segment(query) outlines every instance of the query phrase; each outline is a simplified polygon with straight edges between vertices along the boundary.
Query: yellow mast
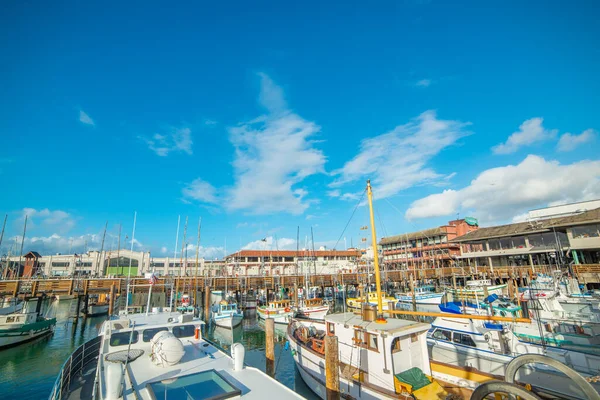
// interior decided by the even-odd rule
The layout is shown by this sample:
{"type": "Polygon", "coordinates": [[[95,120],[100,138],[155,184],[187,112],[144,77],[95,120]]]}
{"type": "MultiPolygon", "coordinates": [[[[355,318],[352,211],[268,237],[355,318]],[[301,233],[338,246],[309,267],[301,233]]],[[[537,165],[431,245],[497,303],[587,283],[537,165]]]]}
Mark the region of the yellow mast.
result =
{"type": "Polygon", "coordinates": [[[373,252],[374,256],[374,267],[375,271],[376,287],[378,303],[378,316],[375,322],[382,323],[387,323],[383,316],[382,299],[380,281],[379,259],[378,256],[378,247],[376,237],[376,231],[374,217],[372,197],[372,191],[371,187],[370,180],[367,180],[367,191],[370,214],[370,218],[372,239],[373,252]]]}

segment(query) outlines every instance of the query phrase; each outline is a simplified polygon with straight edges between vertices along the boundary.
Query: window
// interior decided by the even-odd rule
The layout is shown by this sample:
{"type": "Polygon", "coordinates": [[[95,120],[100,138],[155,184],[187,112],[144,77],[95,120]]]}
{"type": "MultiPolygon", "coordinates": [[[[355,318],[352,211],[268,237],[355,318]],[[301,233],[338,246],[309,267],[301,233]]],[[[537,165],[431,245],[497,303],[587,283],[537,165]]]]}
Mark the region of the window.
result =
{"type": "Polygon", "coordinates": [[[491,239],[493,240],[489,240],[489,249],[492,250],[501,250],[501,248],[500,241],[496,239],[491,239]]]}
{"type": "Polygon", "coordinates": [[[372,334],[368,332],[361,330],[354,330],[354,340],[357,346],[363,347],[374,351],[378,351],[378,339],[376,334],[372,334]]]}
{"type": "Polygon", "coordinates": [[[576,239],[594,237],[600,237],[600,225],[595,224],[593,225],[588,225],[584,226],[574,227],[572,229],[573,238],[576,239]]]}
{"type": "Polygon", "coordinates": [[[69,262],[52,262],[52,267],[67,267],[69,266],[69,262]]]}
{"type": "Polygon", "coordinates": [[[193,325],[183,325],[181,326],[174,326],[172,330],[173,335],[178,338],[186,337],[190,337],[194,336],[195,330],[195,326],[193,325]]]}
{"type": "Polygon", "coordinates": [[[292,257],[285,257],[285,262],[293,262],[294,260],[294,258],[292,257]]]}
{"type": "Polygon", "coordinates": [[[335,325],[332,323],[327,323],[327,329],[328,335],[332,336],[335,335],[335,325]]]}
{"type": "Polygon", "coordinates": [[[454,332],[453,337],[454,344],[455,343],[461,344],[463,345],[472,347],[476,347],[475,343],[471,336],[467,334],[465,334],[454,332]]]}
{"type": "MultiPolygon", "coordinates": [[[[131,332],[122,332],[118,333],[113,333],[110,338],[110,346],[115,346],[128,345],[131,337],[131,332]]],[[[138,339],[138,331],[133,331],[133,338],[131,342],[133,344],[137,343],[138,339]]]]}
{"type": "Polygon", "coordinates": [[[159,332],[168,330],[169,329],[165,327],[161,327],[159,328],[153,328],[144,330],[142,334],[143,338],[143,342],[148,342],[159,332]]]}
{"type": "Polygon", "coordinates": [[[163,263],[153,263],[153,266],[157,268],[163,268],[165,265],[164,261],[163,263]]]}
{"type": "Polygon", "coordinates": [[[432,335],[434,339],[450,341],[451,339],[451,332],[447,330],[440,329],[436,329],[432,335]]]}
{"type": "Polygon", "coordinates": [[[399,337],[397,337],[393,339],[391,347],[392,353],[395,353],[401,351],[401,342],[399,337]]]}

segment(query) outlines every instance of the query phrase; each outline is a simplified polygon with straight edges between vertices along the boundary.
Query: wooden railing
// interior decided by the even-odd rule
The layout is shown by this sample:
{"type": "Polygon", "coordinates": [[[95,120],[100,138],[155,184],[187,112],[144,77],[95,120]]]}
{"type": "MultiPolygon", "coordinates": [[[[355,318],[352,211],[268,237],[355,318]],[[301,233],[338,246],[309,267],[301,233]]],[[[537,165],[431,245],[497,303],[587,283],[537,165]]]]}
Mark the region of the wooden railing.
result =
{"type": "MultiPolygon", "coordinates": [[[[302,287],[307,283],[312,286],[328,286],[357,284],[366,283],[368,279],[366,273],[341,273],[335,274],[309,276],[308,283],[304,275],[221,277],[159,277],[155,291],[166,291],[172,285],[182,291],[202,290],[207,286],[213,289],[224,289],[235,290],[284,287],[290,288],[296,285],[302,287]]],[[[82,277],[72,278],[57,277],[52,278],[9,280],[0,280],[0,296],[15,296],[19,294],[28,296],[64,294],[89,294],[108,293],[114,284],[116,293],[126,290],[127,278],[86,278],[82,277]]],[[[528,266],[477,266],[431,268],[403,270],[384,270],[382,274],[384,280],[395,282],[407,281],[411,279],[437,279],[457,277],[481,277],[507,279],[534,278],[540,273],[549,273],[557,267],[544,265],[528,266]]],[[[581,264],[571,266],[572,274],[586,282],[600,282],[600,264],[581,264]]],[[[134,292],[147,291],[148,279],[139,277],[129,279],[134,292]]]]}

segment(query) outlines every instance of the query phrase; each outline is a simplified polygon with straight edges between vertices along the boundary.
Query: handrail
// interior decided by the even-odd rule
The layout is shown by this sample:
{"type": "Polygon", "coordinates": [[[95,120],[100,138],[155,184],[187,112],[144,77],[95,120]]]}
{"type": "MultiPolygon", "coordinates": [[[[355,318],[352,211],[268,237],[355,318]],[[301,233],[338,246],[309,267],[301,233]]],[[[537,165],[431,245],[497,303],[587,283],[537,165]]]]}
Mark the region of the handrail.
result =
{"type": "Polygon", "coordinates": [[[97,336],[77,348],[63,364],[55,382],[51,393],[48,400],[60,400],[64,398],[62,397],[70,391],[71,379],[76,373],[81,373],[84,367],[91,362],[97,360],[99,356],[100,346],[102,338],[101,336],[97,336]]]}

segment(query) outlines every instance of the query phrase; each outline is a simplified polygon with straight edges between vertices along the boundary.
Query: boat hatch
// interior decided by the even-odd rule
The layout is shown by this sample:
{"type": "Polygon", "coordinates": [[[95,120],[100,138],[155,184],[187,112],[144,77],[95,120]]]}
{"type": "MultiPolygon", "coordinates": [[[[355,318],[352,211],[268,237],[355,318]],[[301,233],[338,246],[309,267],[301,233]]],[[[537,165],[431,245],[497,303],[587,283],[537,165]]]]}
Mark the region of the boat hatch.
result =
{"type": "Polygon", "coordinates": [[[241,390],[237,388],[228,381],[220,374],[215,369],[210,370],[197,373],[150,383],[146,387],[155,399],[164,399],[168,398],[177,399],[192,399],[196,400],[211,399],[215,400],[232,398],[241,395],[241,390]]]}

